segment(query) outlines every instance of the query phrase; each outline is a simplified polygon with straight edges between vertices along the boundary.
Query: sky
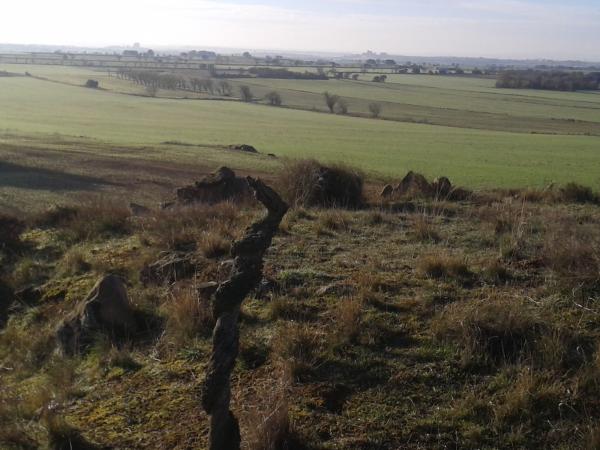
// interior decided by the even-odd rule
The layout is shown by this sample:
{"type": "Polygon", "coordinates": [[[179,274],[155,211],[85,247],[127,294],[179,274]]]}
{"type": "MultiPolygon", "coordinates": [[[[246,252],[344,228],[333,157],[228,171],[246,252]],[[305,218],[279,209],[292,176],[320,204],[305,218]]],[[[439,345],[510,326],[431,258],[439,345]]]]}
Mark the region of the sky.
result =
{"type": "Polygon", "coordinates": [[[399,55],[571,59],[600,61],[600,0],[278,0],[12,0],[3,0],[0,9],[0,43],[96,46],[129,45],[139,41],[144,47],[189,46],[201,48],[224,47],[244,49],[284,50],[359,53],[369,50],[399,55]]]}

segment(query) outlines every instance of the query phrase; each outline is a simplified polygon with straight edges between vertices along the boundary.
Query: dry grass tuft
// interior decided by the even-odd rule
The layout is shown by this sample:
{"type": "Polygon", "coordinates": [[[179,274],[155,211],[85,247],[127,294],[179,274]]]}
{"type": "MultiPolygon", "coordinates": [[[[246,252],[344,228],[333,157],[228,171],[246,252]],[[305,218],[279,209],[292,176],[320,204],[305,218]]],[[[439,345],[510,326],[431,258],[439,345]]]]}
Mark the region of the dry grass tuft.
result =
{"type": "Polygon", "coordinates": [[[416,239],[420,241],[429,242],[439,242],[441,238],[435,226],[430,218],[423,214],[416,215],[413,224],[413,232],[416,239]]]}
{"type": "Polygon", "coordinates": [[[165,329],[163,334],[159,343],[159,347],[167,352],[171,351],[175,352],[183,348],[192,342],[198,336],[210,334],[214,326],[214,321],[211,306],[209,301],[200,296],[193,286],[177,288],[173,291],[166,302],[161,306],[161,312],[166,317],[165,329]]]}
{"type": "Polygon", "coordinates": [[[188,206],[181,206],[157,212],[152,216],[141,219],[140,224],[145,239],[161,248],[186,251],[204,245],[210,250],[211,245],[215,244],[216,249],[221,244],[222,249],[225,245],[220,243],[221,239],[232,240],[244,221],[239,207],[230,202],[224,202],[213,205],[201,204],[192,204],[188,206]]]}
{"type": "Polygon", "coordinates": [[[311,371],[317,364],[322,342],[322,336],[309,324],[287,323],[279,329],[272,341],[272,347],[275,357],[282,362],[287,373],[293,378],[299,378],[311,371]]]}
{"type": "Polygon", "coordinates": [[[363,315],[362,306],[361,302],[356,299],[340,299],[332,311],[333,328],[334,330],[333,335],[335,343],[341,345],[356,343],[360,335],[363,315]]]}
{"type": "Polygon", "coordinates": [[[522,301],[497,297],[492,297],[484,300],[465,302],[449,305],[440,317],[438,317],[433,325],[434,334],[438,340],[456,342],[462,350],[462,359],[464,364],[478,363],[495,365],[510,362],[514,362],[530,356],[533,349],[535,341],[545,330],[543,323],[534,310],[522,301]]]}
{"type": "Polygon", "coordinates": [[[449,279],[456,279],[460,281],[467,281],[472,279],[473,275],[468,266],[466,259],[463,257],[456,257],[441,253],[424,256],[418,263],[418,269],[421,274],[429,278],[440,279],[444,278],[449,279]]]}

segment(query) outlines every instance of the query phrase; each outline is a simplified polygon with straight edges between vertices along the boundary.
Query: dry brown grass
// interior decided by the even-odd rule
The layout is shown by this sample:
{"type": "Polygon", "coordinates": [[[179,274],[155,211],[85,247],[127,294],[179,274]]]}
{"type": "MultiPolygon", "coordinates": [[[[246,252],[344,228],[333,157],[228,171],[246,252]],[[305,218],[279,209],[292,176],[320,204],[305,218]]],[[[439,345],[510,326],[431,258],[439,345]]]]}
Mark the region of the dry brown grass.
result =
{"type": "Polygon", "coordinates": [[[357,299],[352,298],[346,299],[338,299],[337,305],[333,308],[331,316],[333,330],[333,339],[336,344],[341,345],[356,343],[360,335],[363,316],[362,303],[357,299]]]}
{"type": "Polygon", "coordinates": [[[460,281],[467,281],[471,279],[473,275],[469,268],[465,257],[452,256],[441,252],[440,253],[430,254],[421,258],[418,263],[418,269],[421,275],[430,278],[439,279],[443,278],[450,279],[456,279],[460,281]]]}
{"type": "Polygon", "coordinates": [[[431,242],[439,242],[441,238],[437,228],[433,222],[433,219],[424,214],[417,214],[414,219],[412,229],[415,237],[418,241],[431,242]]]}
{"type": "Polygon", "coordinates": [[[571,219],[566,219],[550,225],[549,229],[545,237],[543,252],[545,265],[552,270],[561,286],[571,289],[577,288],[586,291],[597,288],[600,284],[600,231],[595,225],[582,225],[571,219]]]}
{"type": "Polygon", "coordinates": [[[165,328],[159,344],[159,348],[168,353],[177,351],[185,347],[196,337],[210,334],[214,325],[214,321],[211,307],[209,301],[199,296],[193,285],[189,286],[176,287],[169,297],[160,309],[166,319],[165,328]]]}
{"type": "Polygon", "coordinates": [[[284,323],[275,334],[272,343],[272,348],[276,359],[283,364],[284,370],[294,379],[300,377],[309,372],[318,364],[320,350],[323,336],[310,324],[284,323]]]}
{"type": "Polygon", "coordinates": [[[209,250],[212,244],[219,246],[219,238],[234,237],[245,222],[240,207],[228,202],[223,202],[215,205],[197,204],[175,207],[157,212],[150,216],[139,220],[142,233],[146,240],[161,248],[176,250],[188,250],[203,245],[209,250]]]}
{"type": "Polygon", "coordinates": [[[456,342],[461,349],[463,363],[501,364],[508,362],[515,362],[530,356],[533,350],[535,341],[545,330],[543,323],[535,310],[521,300],[498,297],[494,296],[483,300],[457,303],[448,306],[433,324],[434,335],[440,340],[456,342]]]}

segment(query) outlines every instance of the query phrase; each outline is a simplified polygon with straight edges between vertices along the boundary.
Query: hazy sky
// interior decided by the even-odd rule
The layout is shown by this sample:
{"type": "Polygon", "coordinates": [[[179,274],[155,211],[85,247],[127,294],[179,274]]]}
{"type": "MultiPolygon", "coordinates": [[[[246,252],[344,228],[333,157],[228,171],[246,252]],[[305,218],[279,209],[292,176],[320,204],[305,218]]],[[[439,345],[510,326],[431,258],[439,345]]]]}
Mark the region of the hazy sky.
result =
{"type": "Polygon", "coordinates": [[[507,57],[523,58],[530,57],[600,60],[600,0],[295,0],[100,0],[3,0],[0,9],[0,42],[96,46],[129,44],[140,41],[143,46],[181,45],[259,49],[274,49],[361,52],[368,49],[396,54],[507,57]]]}

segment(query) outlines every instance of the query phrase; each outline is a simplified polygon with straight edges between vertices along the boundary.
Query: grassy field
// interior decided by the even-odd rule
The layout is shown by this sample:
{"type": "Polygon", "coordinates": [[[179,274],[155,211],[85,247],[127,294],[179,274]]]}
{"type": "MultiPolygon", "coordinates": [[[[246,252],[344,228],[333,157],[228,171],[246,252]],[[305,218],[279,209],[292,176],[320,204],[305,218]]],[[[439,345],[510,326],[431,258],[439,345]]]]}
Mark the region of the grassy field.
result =
{"type": "MultiPolygon", "coordinates": [[[[103,141],[108,149],[112,146],[147,146],[153,148],[147,152],[157,158],[164,150],[164,159],[175,160],[191,151],[180,149],[173,151],[159,146],[164,141],[179,141],[197,145],[196,156],[199,163],[203,161],[206,147],[243,143],[255,144],[262,153],[273,153],[280,157],[313,157],[328,161],[345,162],[358,166],[374,176],[398,179],[408,170],[418,170],[430,176],[446,175],[457,183],[470,187],[542,186],[551,182],[564,183],[573,180],[597,187],[600,181],[596,168],[598,160],[599,137],[512,133],[386,121],[277,108],[231,101],[200,101],[142,97],[118,94],[110,91],[99,91],[24,77],[0,79],[0,130],[13,135],[27,135],[54,134],[85,137],[103,141]]],[[[240,166],[258,170],[273,167],[273,163],[264,159],[241,162],[240,166]]]]}

